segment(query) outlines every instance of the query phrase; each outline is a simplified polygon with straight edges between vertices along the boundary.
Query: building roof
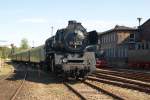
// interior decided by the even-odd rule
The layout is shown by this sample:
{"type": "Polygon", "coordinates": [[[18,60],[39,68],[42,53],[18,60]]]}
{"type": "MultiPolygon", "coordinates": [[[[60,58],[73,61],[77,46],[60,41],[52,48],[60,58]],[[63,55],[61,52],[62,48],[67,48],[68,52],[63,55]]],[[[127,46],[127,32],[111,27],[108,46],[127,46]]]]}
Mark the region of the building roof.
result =
{"type": "Polygon", "coordinates": [[[150,17],[148,20],[138,27],[142,27],[147,24],[150,23],[150,17]]]}
{"type": "Polygon", "coordinates": [[[130,27],[124,26],[122,26],[116,25],[114,28],[103,32],[100,32],[99,35],[100,35],[112,32],[117,31],[134,31],[138,29],[130,27]]]}

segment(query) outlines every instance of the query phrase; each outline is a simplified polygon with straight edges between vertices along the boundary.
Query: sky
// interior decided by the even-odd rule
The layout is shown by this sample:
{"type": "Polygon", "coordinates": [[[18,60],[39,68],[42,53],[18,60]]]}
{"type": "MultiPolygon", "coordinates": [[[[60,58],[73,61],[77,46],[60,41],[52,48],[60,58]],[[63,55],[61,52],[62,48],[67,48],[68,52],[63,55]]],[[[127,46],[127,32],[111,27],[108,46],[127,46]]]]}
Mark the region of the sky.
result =
{"type": "Polygon", "coordinates": [[[54,27],[53,30],[53,35],[56,33],[57,29],[65,28],[68,24],[68,20],[75,20],[82,23],[82,24],[87,30],[88,31],[95,30],[99,32],[102,32],[112,28],[116,25],[123,25],[131,27],[134,27],[138,25],[137,17],[141,17],[142,19],[142,23],[143,23],[150,18],[150,13],[148,13],[150,10],[150,0],[0,0],[0,45],[9,45],[12,43],[17,46],[20,46],[20,41],[24,38],[25,38],[29,41],[29,45],[32,46],[38,46],[44,43],[47,38],[51,37],[52,33],[52,28],[50,27],[54,27]]]}

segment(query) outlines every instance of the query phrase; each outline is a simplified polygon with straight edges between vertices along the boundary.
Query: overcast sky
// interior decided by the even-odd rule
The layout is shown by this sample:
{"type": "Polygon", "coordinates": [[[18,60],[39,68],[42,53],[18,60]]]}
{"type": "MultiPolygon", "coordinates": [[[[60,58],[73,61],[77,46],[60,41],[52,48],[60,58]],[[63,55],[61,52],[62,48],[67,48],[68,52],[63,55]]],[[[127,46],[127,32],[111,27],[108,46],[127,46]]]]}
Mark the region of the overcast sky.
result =
{"type": "Polygon", "coordinates": [[[29,40],[29,44],[32,46],[34,40],[34,45],[37,46],[43,44],[47,38],[51,36],[51,28],[53,25],[54,29],[54,33],[52,34],[55,34],[56,30],[67,26],[68,20],[76,20],[79,22],[81,22],[84,27],[89,31],[93,30],[97,30],[99,32],[105,31],[109,29],[114,27],[116,24],[128,26],[133,27],[138,25],[137,17],[142,17],[142,23],[149,19],[150,15],[149,10],[150,12],[150,0],[0,0],[0,40],[4,40],[8,42],[0,42],[0,45],[5,44],[10,45],[8,44],[13,43],[18,46],[19,46],[22,38],[26,38],[29,40]]]}

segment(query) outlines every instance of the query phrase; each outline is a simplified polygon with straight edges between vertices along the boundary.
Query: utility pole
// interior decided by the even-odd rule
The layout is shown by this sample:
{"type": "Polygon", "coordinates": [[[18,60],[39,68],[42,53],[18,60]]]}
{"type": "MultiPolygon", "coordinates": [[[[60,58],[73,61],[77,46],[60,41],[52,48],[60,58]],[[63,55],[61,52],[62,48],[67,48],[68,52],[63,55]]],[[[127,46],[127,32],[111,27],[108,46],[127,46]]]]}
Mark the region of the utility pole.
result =
{"type": "Polygon", "coordinates": [[[34,39],[32,42],[32,48],[34,48],[34,39]]]}
{"type": "Polygon", "coordinates": [[[13,43],[9,46],[11,46],[11,56],[14,52],[15,54],[15,47],[13,43]]]}
{"type": "Polygon", "coordinates": [[[139,27],[140,26],[142,18],[140,17],[137,18],[137,19],[139,23],[139,27]]]}
{"type": "MultiPolygon", "coordinates": [[[[53,31],[54,27],[52,25],[51,30],[51,36],[53,36],[53,31]]],[[[55,36],[54,39],[54,45],[56,41],[55,40],[55,36]]]]}
{"type": "Polygon", "coordinates": [[[53,29],[54,27],[52,25],[51,30],[51,36],[53,36],[53,29]]]}

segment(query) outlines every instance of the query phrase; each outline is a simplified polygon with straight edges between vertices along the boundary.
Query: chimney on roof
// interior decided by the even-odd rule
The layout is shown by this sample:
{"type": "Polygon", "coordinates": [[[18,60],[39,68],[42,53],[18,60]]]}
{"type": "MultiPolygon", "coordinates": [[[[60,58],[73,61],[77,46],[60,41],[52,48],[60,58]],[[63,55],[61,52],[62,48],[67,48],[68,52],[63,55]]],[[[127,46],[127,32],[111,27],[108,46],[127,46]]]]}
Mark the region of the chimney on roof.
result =
{"type": "Polygon", "coordinates": [[[116,24],[115,29],[120,27],[121,26],[117,25],[116,24]]]}

